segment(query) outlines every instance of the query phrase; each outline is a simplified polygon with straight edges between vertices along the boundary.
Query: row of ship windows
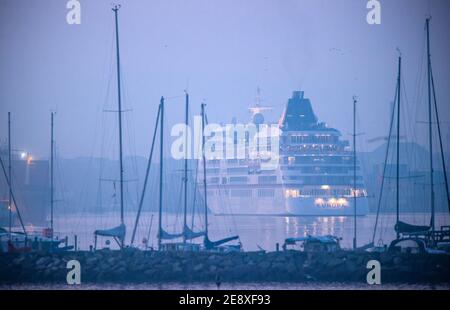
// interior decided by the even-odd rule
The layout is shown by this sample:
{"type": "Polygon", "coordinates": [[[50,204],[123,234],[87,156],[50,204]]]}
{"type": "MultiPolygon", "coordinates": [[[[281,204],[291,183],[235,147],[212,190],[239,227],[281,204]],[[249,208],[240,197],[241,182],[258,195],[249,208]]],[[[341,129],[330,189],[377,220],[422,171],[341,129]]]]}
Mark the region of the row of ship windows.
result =
{"type": "MultiPolygon", "coordinates": [[[[301,153],[312,154],[327,155],[334,154],[338,152],[344,152],[347,150],[346,146],[341,145],[325,144],[302,144],[298,145],[280,145],[279,149],[280,153],[285,154],[292,154],[301,153]]],[[[265,146],[259,146],[255,148],[256,151],[261,152],[270,152],[274,149],[269,145],[265,146]]],[[[222,158],[226,156],[224,150],[227,148],[223,148],[220,152],[222,158]]],[[[217,158],[215,159],[210,159],[209,162],[215,161],[221,161],[217,158]]],[[[232,156],[236,157],[239,155],[235,151],[232,156]]],[[[213,145],[212,151],[216,152],[216,148],[213,145]]],[[[248,157],[247,151],[244,155],[248,157]]],[[[247,159],[241,159],[244,160],[249,160],[247,159]]]]}
{"type": "MultiPolygon", "coordinates": [[[[353,165],[353,156],[284,156],[279,159],[280,164],[312,164],[316,163],[327,164],[344,164],[353,165]]],[[[232,164],[245,166],[246,165],[252,165],[255,161],[247,159],[228,159],[225,163],[232,165],[232,164]]],[[[208,160],[208,166],[213,167],[221,166],[220,165],[221,160],[217,159],[208,160]]]]}
{"type": "MultiPolygon", "coordinates": [[[[207,194],[209,195],[207,196],[225,196],[239,198],[237,197],[246,198],[253,197],[253,190],[249,189],[237,189],[235,190],[221,190],[217,191],[213,190],[208,190],[207,194]]],[[[275,197],[275,190],[273,189],[258,189],[257,192],[258,197],[264,198],[271,198],[275,197]]]]}
{"type": "MultiPolygon", "coordinates": [[[[255,137],[256,136],[252,135],[252,139],[251,138],[250,140],[250,135],[248,131],[247,130],[243,139],[239,138],[237,132],[233,132],[233,136],[229,135],[227,135],[225,131],[222,135],[223,143],[224,145],[228,143],[237,144],[244,144],[247,146],[249,145],[251,139],[253,141],[255,137]]],[[[261,136],[257,139],[259,144],[270,144],[271,142],[271,138],[270,136],[266,137],[266,141],[263,141],[264,137],[261,136]]]]}
{"type": "MultiPolygon", "coordinates": [[[[326,175],[328,176],[283,176],[283,180],[290,181],[295,181],[301,184],[305,184],[318,185],[322,184],[337,185],[345,185],[352,184],[354,180],[353,176],[332,176],[326,175]]],[[[356,182],[362,182],[363,179],[362,176],[356,176],[356,182]]]]}
{"type": "MultiPolygon", "coordinates": [[[[257,160],[246,158],[244,159],[228,159],[227,158],[226,163],[230,165],[235,165],[246,166],[259,165],[261,161],[262,162],[268,162],[272,159],[261,159],[257,160]]],[[[224,161],[220,159],[211,159],[207,161],[207,165],[210,167],[215,167],[220,166],[221,161],[224,161]]]]}
{"type": "MultiPolygon", "coordinates": [[[[320,188],[322,189],[284,189],[284,196],[287,198],[310,197],[325,197],[334,196],[349,197],[353,197],[356,193],[356,197],[367,196],[367,191],[361,188],[357,188],[356,191],[351,188],[343,189],[344,188],[338,189],[326,189],[320,188]]],[[[321,187],[329,187],[327,184],[321,187]]]]}
{"type": "MultiPolygon", "coordinates": [[[[233,177],[229,177],[229,178],[225,177],[219,178],[221,177],[213,177],[209,179],[208,183],[211,184],[219,184],[221,180],[222,182],[220,183],[225,184],[246,184],[248,181],[248,177],[242,176],[237,176],[233,177]]],[[[266,183],[276,183],[278,177],[274,176],[259,176],[258,179],[258,183],[262,184],[266,183]]]]}
{"type": "MultiPolygon", "coordinates": [[[[326,192],[314,189],[312,190],[286,189],[283,192],[285,198],[314,197],[325,196],[329,196],[331,195],[336,196],[353,197],[353,194],[356,194],[356,197],[362,197],[367,196],[366,190],[362,189],[357,189],[355,192],[351,189],[337,189],[332,191],[326,192]]],[[[233,190],[208,190],[207,194],[209,197],[214,196],[243,197],[253,197],[253,189],[235,189],[233,190]]],[[[275,189],[257,189],[257,197],[275,197],[275,189]]]]}
{"type": "Polygon", "coordinates": [[[281,145],[279,149],[283,152],[295,152],[293,153],[302,152],[308,152],[327,153],[332,152],[343,151],[345,150],[345,146],[341,145],[321,144],[302,144],[298,145],[281,145]]]}
{"type": "MultiPolygon", "coordinates": [[[[249,167],[229,168],[226,169],[226,173],[231,174],[273,174],[277,171],[275,170],[261,169],[261,167],[253,167],[249,166],[249,167]]],[[[219,169],[221,168],[207,168],[206,172],[208,173],[206,174],[219,174],[221,170],[219,169]]]]}
{"type": "Polygon", "coordinates": [[[281,164],[287,164],[291,165],[296,164],[312,164],[316,163],[335,164],[349,164],[347,165],[353,164],[353,156],[287,156],[281,158],[280,161],[281,164]]]}
{"type": "MultiPolygon", "coordinates": [[[[320,173],[339,174],[337,173],[345,174],[354,171],[354,168],[351,166],[309,166],[305,167],[295,166],[281,166],[281,170],[298,171],[302,173],[320,173]]],[[[359,168],[357,165],[356,170],[360,170],[360,166],[359,168]]]]}
{"type": "MultiPolygon", "coordinates": [[[[320,144],[321,143],[325,143],[336,144],[340,142],[343,144],[348,144],[348,141],[339,141],[339,137],[335,135],[293,135],[289,136],[281,136],[281,143],[286,144],[314,143],[320,144]]],[[[230,142],[234,144],[242,143],[248,145],[250,140],[250,136],[247,131],[243,140],[239,140],[236,131],[230,142]]],[[[264,138],[260,137],[259,139],[261,144],[262,143],[270,145],[271,141],[271,137],[267,137],[265,141],[261,141],[264,138]]],[[[225,145],[229,141],[229,137],[226,137],[226,135],[223,135],[223,140],[225,145]]]]}
{"type": "MultiPolygon", "coordinates": [[[[321,184],[338,185],[347,185],[353,183],[353,176],[282,176],[282,180],[287,181],[295,181],[302,184],[321,185],[321,184]]],[[[208,183],[211,184],[248,184],[249,178],[245,176],[235,176],[233,177],[213,177],[209,178],[208,183]]],[[[277,176],[258,176],[258,184],[272,184],[277,183],[277,176]]],[[[362,176],[357,176],[355,180],[359,183],[362,183],[362,176]]]]}
{"type": "MultiPolygon", "coordinates": [[[[345,174],[354,170],[352,166],[309,166],[305,167],[295,166],[281,166],[280,169],[283,170],[294,171],[298,171],[302,173],[321,173],[336,174],[338,173],[345,174]]],[[[227,174],[254,174],[255,170],[255,167],[234,167],[232,168],[227,168],[226,171],[227,174]]],[[[207,174],[217,174],[220,172],[220,168],[207,168],[207,174]]],[[[360,166],[356,166],[356,170],[360,170],[360,166]]],[[[260,171],[265,171],[264,169],[260,171]]],[[[272,173],[274,171],[269,171],[272,173]]]]}
{"type": "Polygon", "coordinates": [[[334,135],[293,135],[289,136],[282,136],[281,140],[283,144],[284,143],[294,143],[292,144],[299,143],[334,143],[338,142],[338,136],[334,135]]]}

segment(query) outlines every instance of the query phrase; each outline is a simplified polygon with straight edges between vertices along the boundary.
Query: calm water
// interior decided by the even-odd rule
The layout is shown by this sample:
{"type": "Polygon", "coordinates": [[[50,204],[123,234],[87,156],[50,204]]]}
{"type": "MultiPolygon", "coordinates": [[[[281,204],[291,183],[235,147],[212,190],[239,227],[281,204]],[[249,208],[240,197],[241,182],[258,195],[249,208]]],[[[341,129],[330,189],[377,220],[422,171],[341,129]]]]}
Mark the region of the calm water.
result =
{"type": "MultiPolygon", "coordinates": [[[[282,244],[285,238],[312,235],[335,235],[342,238],[341,246],[345,248],[351,248],[354,231],[353,226],[353,217],[287,217],[265,216],[217,216],[209,215],[209,222],[210,239],[214,240],[233,235],[238,235],[245,251],[264,249],[268,251],[274,251],[277,243],[282,244]]],[[[80,214],[61,216],[55,219],[55,230],[61,237],[69,236],[69,244],[73,244],[74,235],[78,236],[79,249],[88,249],[94,242],[93,232],[97,229],[111,228],[119,224],[119,214],[115,213],[105,214],[80,214]]],[[[158,218],[158,214],[147,212],[143,212],[136,234],[135,245],[144,247],[142,242],[144,238],[149,240],[149,246],[154,246],[158,243],[156,237],[158,218]]],[[[375,242],[388,244],[395,236],[394,228],[395,216],[391,214],[380,216],[375,242]]],[[[358,247],[366,244],[372,239],[375,215],[357,217],[357,233],[358,247]]],[[[183,220],[182,215],[165,215],[162,222],[165,230],[172,233],[181,231],[183,220]]],[[[409,223],[425,225],[429,223],[429,214],[402,214],[400,219],[409,223]]],[[[130,243],[136,213],[130,213],[125,215],[125,221],[127,228],[126,242],[130,243]]],[[[436,228],[445,225],[450,225],[450,218],[448,214],[437,214],[436,219],[436,228]]],[[[99,237],[98,247],[105,247],[116,248],[114,241],[99,237]]],[[[197,215],[194,219],[194,230],[203,230],[203,220],[197,215]]],[[[191,227],[192,221],[189,217],[188,223],[191,227]]]]}

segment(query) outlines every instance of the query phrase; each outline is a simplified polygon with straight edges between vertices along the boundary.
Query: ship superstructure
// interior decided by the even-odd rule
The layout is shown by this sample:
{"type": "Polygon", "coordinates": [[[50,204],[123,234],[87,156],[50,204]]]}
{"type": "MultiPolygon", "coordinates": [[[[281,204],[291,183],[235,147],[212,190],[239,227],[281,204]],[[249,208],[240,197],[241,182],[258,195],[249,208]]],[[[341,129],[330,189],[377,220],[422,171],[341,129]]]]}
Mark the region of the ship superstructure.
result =
{"type": "Polygon", "coordinates": [[[280,127],[282,131],[280,143],[280,167],[282,174],[282,181],[284,188],[285,204],[287,213],[303,215],[353,215],[353,196],[357,196],[357,215],[363,215],[368,213],[369,207],[362,173],[358,160],[356,167],[356,188],[354,188],[354,156],[347,140],[341,139],[341,133],[336,129],[328,127],[325,123],[320,122],[314,113],[309,99],[304,98],[304,92],[297,90],[289,100],[280,121],[280,127]]]}
{"type": "MultiPolygon", "coordinates": [[[[224,127],[223,131],[224,141],[230,141],[224,137],[235,134],[232,143],[238,148],[245,148],[246,158],[209,159],[207,164],[209,209],[216,214],[307,215],[353,215],[353,195],[357,196],[357,215],[363,215],[368,213],[367,195],[359,163],[357,165],[356,188],[353,188],[353,154],[348,141],[341,139],[341,133],[336,129],[327,127],[325,123],[319,122],[313,110],[309,99],[304,98],[304,92],[296,90],[288,101],[277,127],[279,131],[266,131],[267,143],[264,147],[251,143],[254,138],[251,134],[246,134],[240,142],[237,135],[224,127]],[[273,138],[278,138],[278,143],[273,145],[273,138]],[[275,159],[277,165],[267,165],[275,159]]],[[[250,110],[252,117],[252,123],[256,128],[256,135],[262,136],[264,120],[263,112],[269,109],[256,103],[250,110]]],[[[230,146],[224,144],[224,149],[230,146]]]]}

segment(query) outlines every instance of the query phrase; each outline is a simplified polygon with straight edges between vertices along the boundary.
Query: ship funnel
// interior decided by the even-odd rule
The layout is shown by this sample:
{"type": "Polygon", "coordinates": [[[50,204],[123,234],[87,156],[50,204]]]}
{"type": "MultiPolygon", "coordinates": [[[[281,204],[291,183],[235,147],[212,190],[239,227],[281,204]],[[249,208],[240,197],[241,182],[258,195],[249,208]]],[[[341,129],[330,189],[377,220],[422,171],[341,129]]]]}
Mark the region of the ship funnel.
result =
{"type": "Polygon", "coordinates": [[[293,94],[293,98],[298,99],[303,99],[304,97],[304,91],[294,91],[293,94]]]}
{"type": "Polygon", "coordinates": [[[317,126],[317,118],[313,111],[310,100],[304,97],[304,91],[294,91],[292,96],[293,97],[289,99],[281,119],[280,126],[283,131],[295,131],[308,130],[317,126]]]}

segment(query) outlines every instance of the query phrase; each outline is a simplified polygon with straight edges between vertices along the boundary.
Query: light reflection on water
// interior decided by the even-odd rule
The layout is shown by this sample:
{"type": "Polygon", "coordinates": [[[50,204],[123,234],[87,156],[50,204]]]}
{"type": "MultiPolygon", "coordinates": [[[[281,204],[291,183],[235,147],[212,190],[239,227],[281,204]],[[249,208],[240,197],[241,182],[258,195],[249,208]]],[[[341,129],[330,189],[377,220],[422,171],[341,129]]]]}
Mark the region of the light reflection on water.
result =
{"type": "MultiPolygon", "coordinates": [[[[210,239],[214,240],[233,235],[239,235],[244,249],[250,252],[261,248],[273,252],[276,248],[276,243],[283,244],[285,238],[312,235],[334,235],[342,238],[341,247],[348,248],[352,247],[353,229],[353,218],[344,216],[332,217],[288,217],[266,216],[219,216],[209,215],[209,225],[210,239]]],[[[111,228],[118,225],[118,214],[114,213],[105,214],[76,214],[55,219],[56,232],[62,237],[69,236],[69,244],[73,244],[73,236],[78,235],[79,248],[86,249],[94,243],[93,230],[111,228]]],[[[149,245],[157,246],[156,234],[157,230],[158,213],[143,212],[136,236],[136,245],[142,246],[142,239],[149,237],[149,245]]],[[[395,236],[394,226],[395,222],[395,215],[389,214],[380,216],[375,242],[382,242],[387,245],[395,236]]],[[[375,220],[375,214],[357,217],[358,247],[371,242],[375,220]]],[[[176,232],[181,230],[183,220],[181,215],[165,214],[163,218],[163,228],[169,232],[176,232]]],[[[429,214],[401,214],[401,220],[413,224],[427,225],[430,219],[429,214]]],[[[126,243],[130,242],[135,217],[135,213],[128,213],[125,217],[125,223],[127,227],[126,243]]],[[[446,214],[436,214],[436,227],[450,224],[450,217],[446,214]]],[[[197,231],[203,229],[202,220],[196,217],[194,226],[197,231]]],[[[99,246],[104,248],[106,239],[99,239],[99,246]]],[[[112,241],[108,247],[115,248],[116,244],[112,241]]]]}

